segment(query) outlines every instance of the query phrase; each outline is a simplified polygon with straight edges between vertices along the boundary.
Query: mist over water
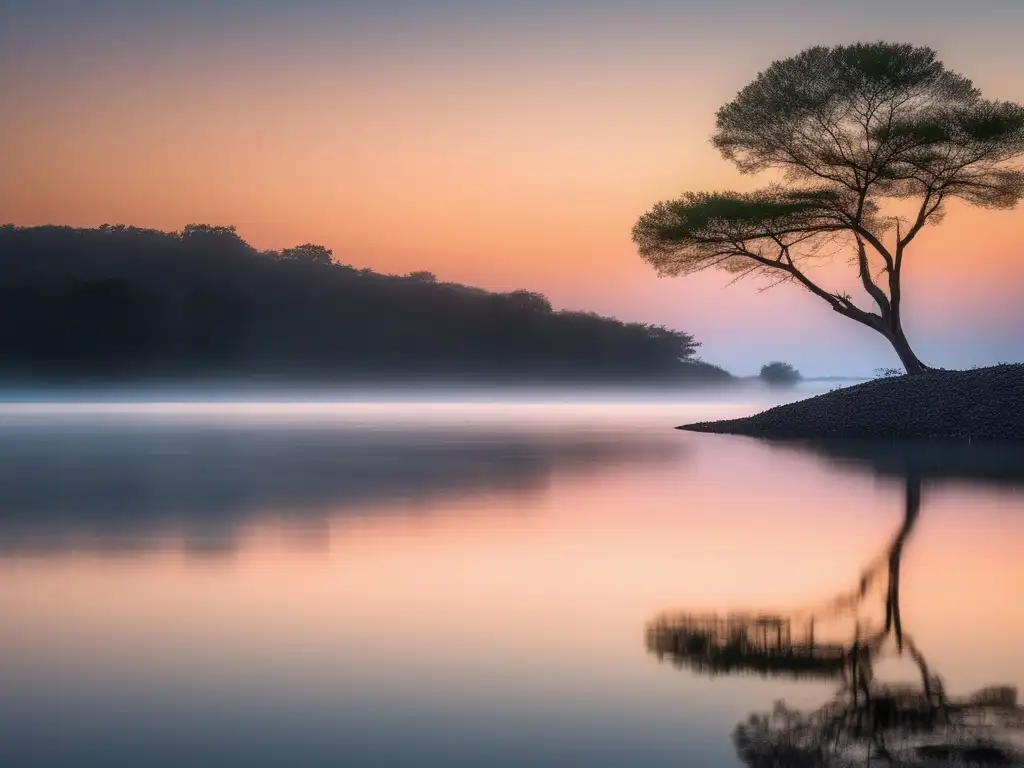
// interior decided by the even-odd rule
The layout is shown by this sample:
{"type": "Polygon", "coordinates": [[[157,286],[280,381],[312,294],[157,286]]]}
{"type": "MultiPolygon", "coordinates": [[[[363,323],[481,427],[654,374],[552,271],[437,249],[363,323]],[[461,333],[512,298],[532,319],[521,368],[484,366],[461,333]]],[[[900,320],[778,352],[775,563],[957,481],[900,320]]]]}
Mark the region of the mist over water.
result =
{"type": "MultiPolygon", "coordinates": [[[[723,394],[621,390],[427,390],[297,393],[99,392],[60,401],[9,396],[0,411],[0,764],[61,766],[292,765],[741,765],[737,726],[781,700],[807,717],[845,695],[840,676],[781,674],[785,653],[803,653],[808,615],[817,616],[814,647],[838,649],[836,668],[846,669],[853,637],[884,631],[892,597],[892,547],[903,531],[898,561],[900,631],[953,704],[986,687],[1024,685],[1024,564],[1024,467],[1014,448],[899,444],[783,444],[675,431],[679,423],[741,415],[836,384],[808,383],[786,393],[752,387],[723,394]],[[724,658],[707,639],[651,641],[656,622],[739,615],[784,616],[797,651],[745,641],[732,670],[706,671],[724,658]],[[839,613],[821,613],[871,572],[873,586],[839,613]]],[[[918,685],[919,665],[889,628],[871,659],[873,701],[891,684],[918,685]]],[[[939,739],[937,726],[912,737],[939,739]]]]}
{"type": "Polygon", "coordinates": [[[704,385],[684,382],[678,385],[655,383],[628,386],[580,382],[547,385],[519,382],[476,385],[441,379],[391,379],[384,381],[291,385],[274,384],[254,377],[242,382],[227,380],[136,385],[77,384],[73,386],[32,386],[0,385],[0,413],[15,416],[41,412],[95,414],[112,410],[135,412],[143,404],[154,414],[213,413],[220,417],[256,408],[268,418],[278,414],[297,414],[314,409],[317,416],[343,416],[345,408],[383,403],[399,405],[423,416],[422,404],[544,403],[688,403],[698,407],[713,403],[725,403],[738,408],[774,405],[801,399],[862,381],[854,378],[808,379],[787,387],[770,387],[753,378],[731,380],[728,384],[704,385]]]}

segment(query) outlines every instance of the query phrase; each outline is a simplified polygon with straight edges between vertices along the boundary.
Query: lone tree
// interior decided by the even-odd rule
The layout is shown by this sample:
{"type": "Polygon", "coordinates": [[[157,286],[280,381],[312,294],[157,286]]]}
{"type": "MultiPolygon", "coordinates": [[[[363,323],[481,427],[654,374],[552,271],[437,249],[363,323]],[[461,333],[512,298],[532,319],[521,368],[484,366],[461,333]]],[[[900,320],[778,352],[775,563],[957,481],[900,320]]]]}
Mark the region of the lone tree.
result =
{"type": "Polygon", "coordinates": [[[797,369],[789,363],[778,361],[773,361],[763,366],[760,371],[759,377],[762,381],[771,386],[794,386],[800,381],[801,375],[797,369]]]}
{"type": "Polygon", "coordinates": [[[718,112],[713,144],[744,173],[783,170],[785,182],[753,192],[690,192],[675,200],[660,202],[638,220],[632,235],[642,257],[664,275],[688,274],[716,267],[735,273],[774,276],[776,282],[796,282],[826,302],[833,310],[882,334],[893,346],[908,374],[928,370],[910,347],[901,323],[901,278],[906,251],[923,227],[939,220],[951,199],[986,208],[1012,209],[1024,194],[1024,170],[1017,162],[1024,153],[1024,107],[1014,103],[984,100],[968,78],[946,69],[931,48],[878,42],[831,47],[813,47],[788,60],[776,61],[718,112]],[[835,258],[846,249],[862,286],[876,307],[864,309],[848,293],[830,291],[808,277],[807,266],[835,258]]]}

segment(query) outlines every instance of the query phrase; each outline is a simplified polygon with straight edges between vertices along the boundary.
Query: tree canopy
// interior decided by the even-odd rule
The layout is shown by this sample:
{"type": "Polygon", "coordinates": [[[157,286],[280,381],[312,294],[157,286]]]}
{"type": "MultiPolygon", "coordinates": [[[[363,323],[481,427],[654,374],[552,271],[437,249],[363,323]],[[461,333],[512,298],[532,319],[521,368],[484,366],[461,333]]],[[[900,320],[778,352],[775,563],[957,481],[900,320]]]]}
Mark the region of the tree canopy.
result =
{"type": "Polygon", "coordinates": [[[800,372],[792,365],[788,363],[780,361],[774,361],[762,366],[758,377],[766,383],[773,386],[791,386],[797,384],[801,378],[800,372]]]}
{"type": "Polygon", "coordinates": [[[641,256],[665,276],[683,275],[712,268],[800,284],[841,314],[881,333],[891,342],[909,374],[925,370],[906,339],[901,320],[902,272],[906,250],[924,226],[940,220],[950,200],[995,209],[1013,208],[1024,194],[1024,107],[1015,103],[985,100],[968,78],[945,68],[932,48],[879,42],[814,48],[772,64],[718,111],[712,144],[744,173],[779,171],[782,180],[754,192],[693,192],[659,203],[639,219],[632,234],[641,256]],[[811,278],[806,268],[817,261],[831,260],[845,250],[853,257],[857,278],[875,307],[864,309],[848,293],[826,289],[811,278]],[[901,202],[912,207],[909,217],[889,206],[901,202]]]}
{"type": "Polygon", "coordinates": [[[335,262],[329,248],[309,243],[280,251],[261,251],[247,244],[232,227],[189,225],[178,233],[108,224],[97,229],[0,226],[0,375],[11,379],[69,377],[265,377],[278,380],[437,378],[461,380],[552,380],[699,382],[728,380],[728,373],[695,359],[698,342],[689,334],[654,325],[624,322],[583,312],[555,311],[544,295],[523,290],[499,294],[438,280],[429,271],[396,277],[335,262]]]}
{"type": "Polygon", "coordinates": [[[329,265],[333,262],[332,255],[332,251],[321,245],[309,243],[285,249],[280,253],[281,258],[295,260],[324,265],[329,265]]]}

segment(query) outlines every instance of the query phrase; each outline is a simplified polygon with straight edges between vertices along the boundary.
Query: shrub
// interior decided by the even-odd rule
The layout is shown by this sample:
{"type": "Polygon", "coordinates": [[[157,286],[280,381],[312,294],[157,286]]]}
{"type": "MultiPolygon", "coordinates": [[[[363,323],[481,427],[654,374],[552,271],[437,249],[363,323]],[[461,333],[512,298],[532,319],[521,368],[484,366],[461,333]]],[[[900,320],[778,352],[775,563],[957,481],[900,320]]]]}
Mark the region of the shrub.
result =
{"type": "Polygon", "coordinates": [[[762,366],[759,376],[762,381],[771,386],[792,386],[800,381],[801,375],[795,367],[788,363],[778,361],[774,361],[762,366]]]}

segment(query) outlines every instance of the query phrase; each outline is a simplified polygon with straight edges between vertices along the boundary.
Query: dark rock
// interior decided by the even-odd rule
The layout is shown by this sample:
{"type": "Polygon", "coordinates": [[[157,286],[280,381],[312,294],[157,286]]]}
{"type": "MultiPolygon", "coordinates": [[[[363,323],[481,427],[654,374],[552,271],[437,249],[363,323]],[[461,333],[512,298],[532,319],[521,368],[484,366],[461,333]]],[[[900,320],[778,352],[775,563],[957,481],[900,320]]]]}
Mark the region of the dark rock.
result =
{"type": "Polygon", "coordinates": [[[839,438],[844,439],[895,439],[1024,441],[1024,363],[963,371],[931,371],[920,375],[881,379],[841,389],[802,401],[776,407],[747,418],[685,425],[677,428],[698,432],[736,434],[777,439],[839,438]]]}

